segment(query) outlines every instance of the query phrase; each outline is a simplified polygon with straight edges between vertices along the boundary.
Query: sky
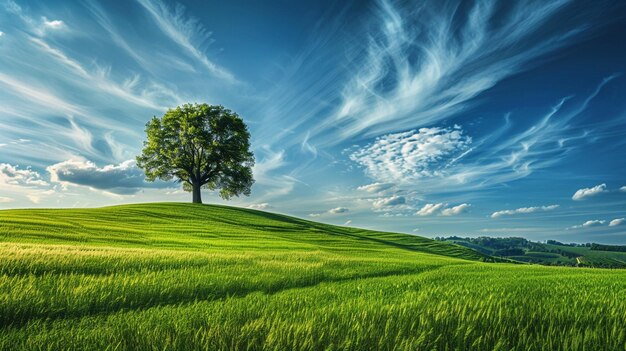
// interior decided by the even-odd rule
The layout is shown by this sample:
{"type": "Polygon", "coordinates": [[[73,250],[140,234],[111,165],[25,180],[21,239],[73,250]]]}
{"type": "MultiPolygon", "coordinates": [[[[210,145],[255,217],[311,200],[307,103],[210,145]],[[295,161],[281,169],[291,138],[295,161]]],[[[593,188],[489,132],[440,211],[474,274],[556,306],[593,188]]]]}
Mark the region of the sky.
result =
{"type": "Polygon", "coordinates": [[[133,160],[141,151],[146,121],[186,102],[218,104],[237,112],[249,126],[255,158],[253,195],[225,201],[209,190],[203,192],[204,203],[221,203],[283,213],[328,223],[428,236],[519,236],[534,240],[626,244],[626,4],[622,1],[529,0],[525,1],[393,1],[389,0],[327,1],[206,1],[165,2],[160,0],[96,1],[32,1],[0,0],[0,209],[40,207],[93,207],[153,201],[191,201],[178,183],[147,182],[133,160]]]}

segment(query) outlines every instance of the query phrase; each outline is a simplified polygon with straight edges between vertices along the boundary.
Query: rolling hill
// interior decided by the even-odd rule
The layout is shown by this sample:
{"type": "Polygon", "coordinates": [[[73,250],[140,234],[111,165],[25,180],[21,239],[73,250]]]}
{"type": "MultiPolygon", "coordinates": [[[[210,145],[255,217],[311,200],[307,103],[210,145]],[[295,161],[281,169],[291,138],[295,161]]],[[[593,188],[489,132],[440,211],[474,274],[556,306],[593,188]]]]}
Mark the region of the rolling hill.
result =
{"type": "Polygon", "coordinates": [[[526,239],[517,237],[492,237],[464,238],[456,236],[444,238],[437,238],[442,242],[446,242],[463,246],[480,252],[486,255],[523,262],[548,265],[606,268],[626,268],[626,252],[624,246],[592,244],[564,244],[550,239],[546,243],[530,241],[526,239]]]}
{"type": "Polygon", "coordinates": [[[26,210],[0,210],[0,350],[54,349],[127,350],[371,350],[459,349],[496,350],[548,349],[559,350],[623,348],[626,341],[625,311],[626,271],[494,263],[491,257],[465,247],[414,236],[327,225],[272,213],[223,206],[159,203],[90,209],[26,210]]]}

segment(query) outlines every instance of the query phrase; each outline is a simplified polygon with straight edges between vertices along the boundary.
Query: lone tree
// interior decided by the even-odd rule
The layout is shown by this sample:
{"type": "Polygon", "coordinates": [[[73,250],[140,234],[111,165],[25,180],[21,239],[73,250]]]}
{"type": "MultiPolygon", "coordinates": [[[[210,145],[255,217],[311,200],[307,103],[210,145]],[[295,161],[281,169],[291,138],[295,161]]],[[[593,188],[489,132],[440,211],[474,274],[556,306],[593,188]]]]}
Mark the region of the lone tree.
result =
{"type": "Polygon", "coordinates": [[[153,117],[146,125],[147,138],[141,155],[137,157],[137,165],[144,170],[148,181],[154,181],[158,178],[166,181],[174,179],[183,183],[183,189],[193,193],[193,203],[201,203],[201,188],[213,190],[219,189],[220,196],[225,199],[242,194],[250,195],[251,187],[254,182],[252,171],[254,157],[250,149],[250,135],[244,122],[237,114],[223,107],[204,104],[186,104],[167,111],[162,118],[153,117]]]}

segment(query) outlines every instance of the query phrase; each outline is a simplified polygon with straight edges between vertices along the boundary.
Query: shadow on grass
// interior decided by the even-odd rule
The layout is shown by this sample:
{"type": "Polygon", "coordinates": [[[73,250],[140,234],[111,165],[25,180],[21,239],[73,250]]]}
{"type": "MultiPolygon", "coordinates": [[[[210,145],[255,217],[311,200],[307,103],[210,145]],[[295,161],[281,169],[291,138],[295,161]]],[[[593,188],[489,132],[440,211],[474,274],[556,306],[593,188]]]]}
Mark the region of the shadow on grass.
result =
{"type": "Polygon", "coordinates": [[[60,319],[67,319],[107,315],[125,311],[139,311],[157,307],[172,305],[192,303],[200,301],[217,301],[221,299],[234,297],[241,298],[253,293],[259,292],[270,295],[276,294],[286,290],[313,287],[325,283],[337,283],[363,279],[420,274],[440,268],[440,264],[410,269],[398,269],[381,272],[375,272],[345,277],[323,277],[319,280],[314,277],[292,281],[279,281],[268,286],[260,287],[228,286],[216,291],[214,287],[209,286],[196,290],[194,294],[183,296],[141,296],[141,301],[130,301],[126,300],[122,303],[117,302],[111,305],[101,306],[91,306],[85,309],[70,311],[59,309],[48,311],[41,311],[42,306],[38,306],[38,311],[30,311],[24,307],[14,311],[9,311],[5,309],[0,317],[0,328],[18,328],[36,320],[49,322],[60,319]]]}

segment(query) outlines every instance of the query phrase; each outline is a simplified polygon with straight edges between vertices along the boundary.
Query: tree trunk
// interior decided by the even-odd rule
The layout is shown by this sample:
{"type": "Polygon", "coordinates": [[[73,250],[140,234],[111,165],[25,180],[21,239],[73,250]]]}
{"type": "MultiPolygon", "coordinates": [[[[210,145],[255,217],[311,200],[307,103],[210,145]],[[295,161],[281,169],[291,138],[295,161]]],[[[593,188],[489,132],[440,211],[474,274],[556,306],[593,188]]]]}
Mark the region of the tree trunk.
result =
{"type": "Polygon", "coordinates": [[[201,204],[202,203],[201,196],[201,185],[198,183],[194,183],[193,185],[192,183],[193,191],[192,190],[193,198],[193,203],[197,203],[201,204]]]}

